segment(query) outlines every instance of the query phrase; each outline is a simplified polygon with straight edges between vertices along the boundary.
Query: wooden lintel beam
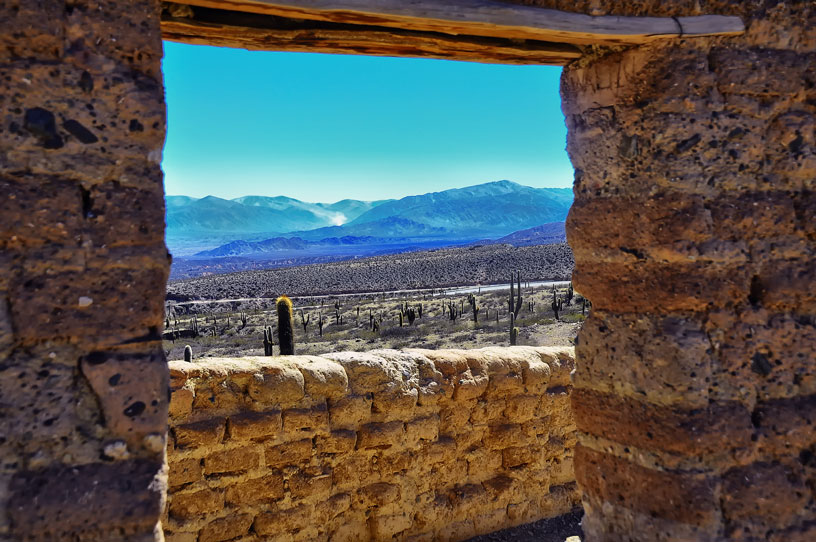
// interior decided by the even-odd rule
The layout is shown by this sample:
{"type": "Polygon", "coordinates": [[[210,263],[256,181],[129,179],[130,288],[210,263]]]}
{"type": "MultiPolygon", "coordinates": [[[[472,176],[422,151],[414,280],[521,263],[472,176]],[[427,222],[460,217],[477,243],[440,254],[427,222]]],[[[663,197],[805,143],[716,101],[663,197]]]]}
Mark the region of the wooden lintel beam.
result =
{"type": "Polygon", "coordinates": [[[246,12],[309,20],[358,25],[366,25],[436,33],[516,39],[526,39],[580,45],[633,45],[647,43],[658,39],[720,35],[738,35],[746,30],[740,17],[716,15],[706,15],[687,17],[646,17],[594,16],[487,0],[181,0],[186,4],[225,10],[246,12]]]}
{"type": "Polygon", "coordinates": [[[392,31],[387,29],[374,30],[369,27],[350,28],[258,28],[198,21],[190,19],[164,18],[161,23],[163,38],[167,40],[195,44],[242,48],[252,50],[298,52],[314,52],[379,56],[416,57],[502,64],[534,64],[565,65],[581,56],[581,50],[571,45],[534,42],[515,42],[508,40],[462,36],[453,37],[442,34],[392,31]]]}

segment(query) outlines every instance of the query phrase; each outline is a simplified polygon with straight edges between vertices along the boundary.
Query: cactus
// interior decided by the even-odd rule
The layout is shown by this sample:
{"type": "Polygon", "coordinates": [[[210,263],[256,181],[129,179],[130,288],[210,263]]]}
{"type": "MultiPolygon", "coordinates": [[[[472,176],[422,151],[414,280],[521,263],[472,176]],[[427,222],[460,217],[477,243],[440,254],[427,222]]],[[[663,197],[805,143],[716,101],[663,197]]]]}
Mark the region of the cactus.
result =
{"type": "Polygon", "coordinates": [[[559,321],[559,312],[561,308],[561,302],[554,297],[553,296],[553,300],[551,304],[551,307],[554,313],[555,319],[559,321]]]}
{"type": "Polygon", "coordinates": [[[319,331],[319,336],[322,337],[323,335],[323,329],[325,322],[325,321],[322,317],[322,312],[319,311],[318,325],[319,331]]]}
{"type": "Polygon", "coordinates": [[[416,313],[415,309],[411,308],[408,308],[405,313],[407,317],[409,324],[409,325],[413,325],[414,322],[416,318],[416,313]]]}
{"type": "Polygon", "coordinates": [[[402,327],[403,327],[403,322],[404,318],[403,314],[404,314],[402,310],[400,310],[399,315],[399,326],[402,327]]]}
{"type": "Polygon", "coordinates": [[[242,324],[242,328],[245,328],[247,325],[247,316],[245,312],[241,311],[240,315],[240,319],[242,324]]]}
{"type": "Polygon", "coordinates": [[[264,349],[264,356],[272,356],[273,354],[272,329],[272,328],[268,326],[263,329],[264,337],[263,341],[264,349]]]}
{"type": "Polygon", "coordinates": [[[276,299],[276,307],[278,318],[278,340],[281,355],[294,355],[294,337],[293,306],[291,301],[287,296],[283,295],[276,299]]]}
{"type": "Polygon", "coordinates": [[[566,305],[570,305],[574,295],[574,291],[573,289],[572,282],[569,282],[569,284],[566,296],[566,305]]]}
{"type": "Polygon", "coordinates": [[[305,335],[307,331],[307,327],[310,321],[310,315],[306,315],[304,318],[304,312],[301,308],[299,312],[300,316],[301,324],[304,330],[304,335],[305,335]]]}
{"type": "Polygon", "coordinates": [[[511,313],[510,316],[510,345],[516,345],[519,332],[518,328],[515,325],[515,315],[511,313]]]}
{"type": "Polygon", "coordinates": [[[473,320],[475,324],[478,323],[478,313],[480,308],[477,304],[476,297],[472,294],[468,294],[468,302],[470,305],[473,315],[473,320]]]}
{"type": "Polygon", "coordinates": [[[188,362],[192,362],[192,355],[193,357],[192,349],[190,345],[186,345],[184,349],[184,361],[188,362]]]}
{"type": "Polygon", "coordinates": [[[510,289],[509,302],[509,312],[513,314],[517,319],[520,312],[522,305],[522,295],[521,290],[520,271],[517,271],[517,276],[516,278],[518,286],[518,290],[517,294],[514,293],[514,285],[513,278],[511,273],[510,289]],[[517,296],[514,301],[514,295],[518,295],[517,296]]]}
{"type": "Polygon", "coordinates": [[[196,337],[199,335],[199,331],[197,319],[197,317],[194,313],[193,317],[192,326],[192,331],[194,336],[196,337]]]}
{"type": "Polygon", "coordinates": [[[451,321],[455,321],[458,315],[457,311],[457,307],[453,301],[449,302],[448,310],[449,318],[451,321]]]}
{"type": "MultiPolygon", "coordinates": [[[[417,308],[418,317],[421,319],[423,314],[423,304],[421,303],[420,302],[417,308]]],[[[424,300],[424,295],[423,298],[424,300]]]]}

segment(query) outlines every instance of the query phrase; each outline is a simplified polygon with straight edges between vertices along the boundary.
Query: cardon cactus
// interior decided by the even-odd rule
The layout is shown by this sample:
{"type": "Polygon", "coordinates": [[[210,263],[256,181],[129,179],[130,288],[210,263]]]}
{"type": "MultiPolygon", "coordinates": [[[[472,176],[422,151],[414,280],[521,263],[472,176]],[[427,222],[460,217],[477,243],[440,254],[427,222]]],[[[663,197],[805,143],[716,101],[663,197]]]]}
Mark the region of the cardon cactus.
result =
{"type": "Polygon", "coordinates": [[[273,342],[272,338],[273,336],[271,327],[268,326],[263,329],[264,337],[263,341],[264,349],[264,356],[273,356],[273,342]]]}
{"type": "Polygon", "coordinates": [[[291,301],[287,296],[283,295],[276,299],[276,306],[278,317],[278,337],[280,352],[281,355],[294,355],[294,336],[293,305],[291,301]]]}
{"type": "Polygon", "coordinates": [[[517,280],[518,288],[517,297],[514,301],[514,285],[513,278],[511,273],[510,289],[509,302],[508,304],[509,308],[509,312],[513,314],[517,318],[520,312],[522,305],[521,283],[520,278],[520,271],[517,271],[517,280]]]}
{"type": "Polygon", "coordinates": [[[519,330],[515,325],[515,315],[511,313],[510,316],[510,345],[516,345],[518,336],[519,330]]]}
{"type": "Polygon", "coordinates": [[[191,362],[193,354],[192,353],[192,349],[190,345],[186,345],[184,349],[184,361],[189,362],[191,362]]]}

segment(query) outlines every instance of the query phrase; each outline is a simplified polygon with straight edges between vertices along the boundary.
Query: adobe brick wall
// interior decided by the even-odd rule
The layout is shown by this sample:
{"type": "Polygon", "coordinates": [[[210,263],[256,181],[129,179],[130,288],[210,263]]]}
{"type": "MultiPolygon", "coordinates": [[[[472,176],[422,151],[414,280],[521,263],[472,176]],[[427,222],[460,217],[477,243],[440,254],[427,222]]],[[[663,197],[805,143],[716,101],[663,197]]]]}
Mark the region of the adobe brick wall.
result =
{"type": "Polygon", "coordinates": [[[579,502],[572,465],[575,429],[569,407],[570,373],[574,366],[572,349],[512,347],[475,350],[417,350],[264,358],[209,359],[194,363],[170,362],[171,380],[168,505],[163,525],[168,542],[215,542],[225,540],[360,540],[463,540],[475,535],[568,512],[579,502]]]}
{"type": "Polygon", "coordinates": [[[167,368],[159,339],[168,262],[164,241],[162,173],[159,164],[164,137],[164,101],[159,66],[162,52],[158,22],[158,1],[0,1],[0,540],[62,540],[153,541],[163,502],[163,456],[167,411],[167,368]]]}
{"type": "MultiPolygon", "coordinates": [[[[593,301],[593,309],[579,336],[573,405],[580,436],[574,465],[585,508],[584,528],[588,542],[675,541],[800,541],[816,539],[816,429],[816,244],[816,5],[812,2],[699,2],[703,10],[742,14],[748,33],[740,38],[688,40],[621,51],[601,51],[566,68],[562,81],[563,106],[569,130],[568,149],[576,169],[575,202],[568,220],[568,239],[575,253],[574,287],[593,301]]],[[[693,14],[692,2],[600,2],[615,13],[693,14]]]]}

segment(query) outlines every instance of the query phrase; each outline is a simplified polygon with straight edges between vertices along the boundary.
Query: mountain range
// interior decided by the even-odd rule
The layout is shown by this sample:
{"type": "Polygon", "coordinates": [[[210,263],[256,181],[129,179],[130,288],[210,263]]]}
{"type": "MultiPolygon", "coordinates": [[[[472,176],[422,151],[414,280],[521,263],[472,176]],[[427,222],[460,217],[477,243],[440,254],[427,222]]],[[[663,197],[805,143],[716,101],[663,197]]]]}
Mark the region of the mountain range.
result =
{"type": "Polygon", "coordinates": [[[167,243],[175,256],[204,258],[245,256],[264,257],[273,253],[277,256],[299,251],[321,252],[323,246],[333,253],[354,247],[355,253],[368,253],[367,247],[381,252],[389,246],[401,250],[408,246],[437,246],[493,239],[545,224],[563,222],[572,202],[572,190],[564,188],[533,188],[505,180],[390,200],[366,201],[347,199],[333,203],[310,203],[287,197],[246,196],[229,200],[210,196],[199,198],[184,196],[166,196],[167,243]]]}

